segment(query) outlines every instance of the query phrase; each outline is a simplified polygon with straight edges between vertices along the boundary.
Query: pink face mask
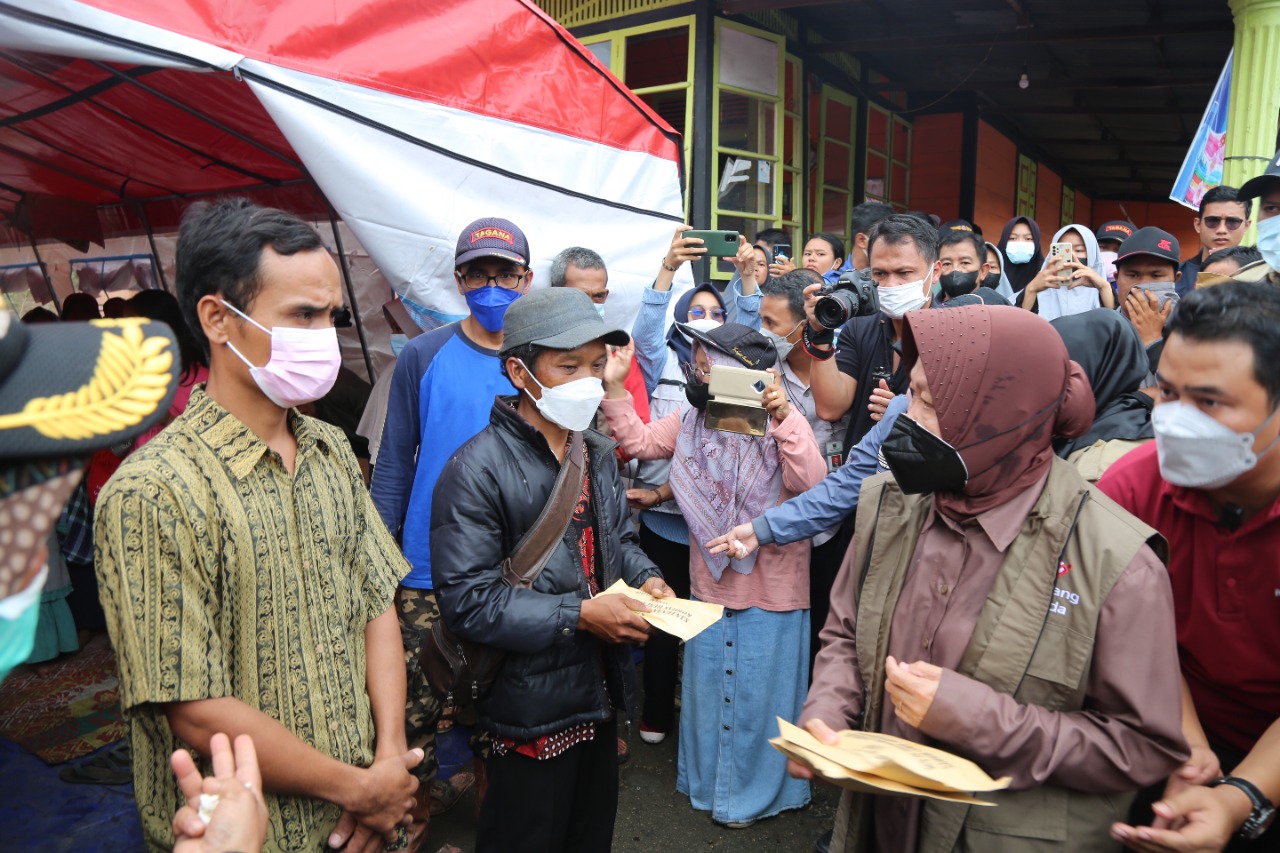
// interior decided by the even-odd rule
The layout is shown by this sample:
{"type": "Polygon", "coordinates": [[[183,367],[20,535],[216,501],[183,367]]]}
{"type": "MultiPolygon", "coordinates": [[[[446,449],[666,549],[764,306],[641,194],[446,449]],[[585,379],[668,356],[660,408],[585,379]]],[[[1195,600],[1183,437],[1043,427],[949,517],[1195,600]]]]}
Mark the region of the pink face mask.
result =
{"type": "Polygon", "coordinates": [[[271,353],[268,363],[262,367],[255,366],[228,341],[228,346],[250,369],[250,374],[262,392],[277,405],[283,408],[290,408],[320,399],[334,386],[341,364],[340,348],[335,328],[309,329],[286,327],[265,328],[234,306],[221,299],[222,304],[271,337],[271,353]]]}

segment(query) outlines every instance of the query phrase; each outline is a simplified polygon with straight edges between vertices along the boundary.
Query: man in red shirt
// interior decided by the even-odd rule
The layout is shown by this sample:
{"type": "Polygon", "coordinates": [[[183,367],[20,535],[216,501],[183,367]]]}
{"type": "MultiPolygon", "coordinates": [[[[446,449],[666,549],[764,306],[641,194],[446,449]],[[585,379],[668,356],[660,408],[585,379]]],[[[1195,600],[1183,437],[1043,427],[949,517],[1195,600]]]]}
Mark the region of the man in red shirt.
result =
{"type": "Polygon", "coordinates": [[[1164,535],[1170,543],[1169,572],[1174,593],[1180,661],[1184,678],[1182,727],[1193,752],[1187,764],[1170,778],[1151,827],[1115,825],[1114,837],[1141,851],[1216,850],[1275,850],[1280,842],[1273,806],[1280,794],[1280,449],[1280,287],[1234,282],[1188,294],[1171,321],[1158,373],[1159,391],[1152,418],[1156,441],[1128,454],[1109,469],[1097,486],[1109,496],[1164,535]]]}

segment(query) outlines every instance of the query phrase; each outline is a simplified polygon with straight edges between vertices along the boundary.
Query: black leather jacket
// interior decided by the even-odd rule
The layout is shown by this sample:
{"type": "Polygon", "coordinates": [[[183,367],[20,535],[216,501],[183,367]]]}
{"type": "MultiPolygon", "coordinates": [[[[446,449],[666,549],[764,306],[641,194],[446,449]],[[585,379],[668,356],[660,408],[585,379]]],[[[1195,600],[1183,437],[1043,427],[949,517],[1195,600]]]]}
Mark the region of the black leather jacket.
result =
{"type": "MultiPolygon", "coordinates": [[[[433,581],[445,625],[462,638],[510,651],[488,696],[477,704],[482,726],[496,735],[529,740],[585,722],[607,720],[617,707],[633,708],[634,674],[628,644],[609,645],[577,627],[582,599],[589,597],[586,579],[566,536],[530,590],[509,588],[501,579],[500,565],[548,502],[560,465],[541,434],[514,411],[512,398],[498,397],[488,427],[460,448],[447,463],[435,487],[430,537],[433,581]]],[[[662,575],[642,551],[633,528],[611,441],[589,429],[583,434],[597,525],[601,590],[623,578],[633,588],[662,575]]]]}

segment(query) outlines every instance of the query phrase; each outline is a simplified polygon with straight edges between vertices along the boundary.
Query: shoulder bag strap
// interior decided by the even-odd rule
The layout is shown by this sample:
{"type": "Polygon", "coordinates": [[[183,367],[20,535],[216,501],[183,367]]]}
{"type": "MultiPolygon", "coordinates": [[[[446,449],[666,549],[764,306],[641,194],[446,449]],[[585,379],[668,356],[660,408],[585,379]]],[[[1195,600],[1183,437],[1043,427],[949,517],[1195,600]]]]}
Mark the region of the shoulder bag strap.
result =
{"type": "Polygon", "coordinates": [[[570,443],[548,501],[532,527],[522,538],[510,556],[503,564],[503,580],[513,587],[530,588],[549,560],[570,522],[580,493],[584,470],[583,437],[579,430],[571,434],[570,443]]]}

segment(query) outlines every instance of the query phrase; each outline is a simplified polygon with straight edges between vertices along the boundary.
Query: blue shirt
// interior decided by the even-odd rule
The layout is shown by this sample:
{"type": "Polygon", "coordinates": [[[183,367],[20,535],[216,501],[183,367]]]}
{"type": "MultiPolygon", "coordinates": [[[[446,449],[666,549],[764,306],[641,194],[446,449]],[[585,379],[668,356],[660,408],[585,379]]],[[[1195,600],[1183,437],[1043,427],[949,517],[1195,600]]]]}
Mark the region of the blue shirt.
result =
{"type": "Polygon", "coordinates": [[[809,538],[839,524],[857,508],[862,482],[865,478],[886,470],[879,462],[879,450],[900,414],[907,410],[907,396],[896,395],[890,402],[883,417],[850,452],[844,464],[811,489],[767,511],[753,522],[759,544],[785,544],[809,538]]]}
{"type": "Polygon", "coordinates": [[[466,336],[459,323],[453,323],[411,339],[398,358],[393,376],[386,420],[372,482],[372,499],[383,521],[394,535],[398,535],[412,570],[401,582],[405,587],[432,589],[429,537],[433,490],[446,462],[456,450],[487,426],[495,396],[514,394],[515,389],[501,372],[497,351],[481,347],[466,336]]]}

